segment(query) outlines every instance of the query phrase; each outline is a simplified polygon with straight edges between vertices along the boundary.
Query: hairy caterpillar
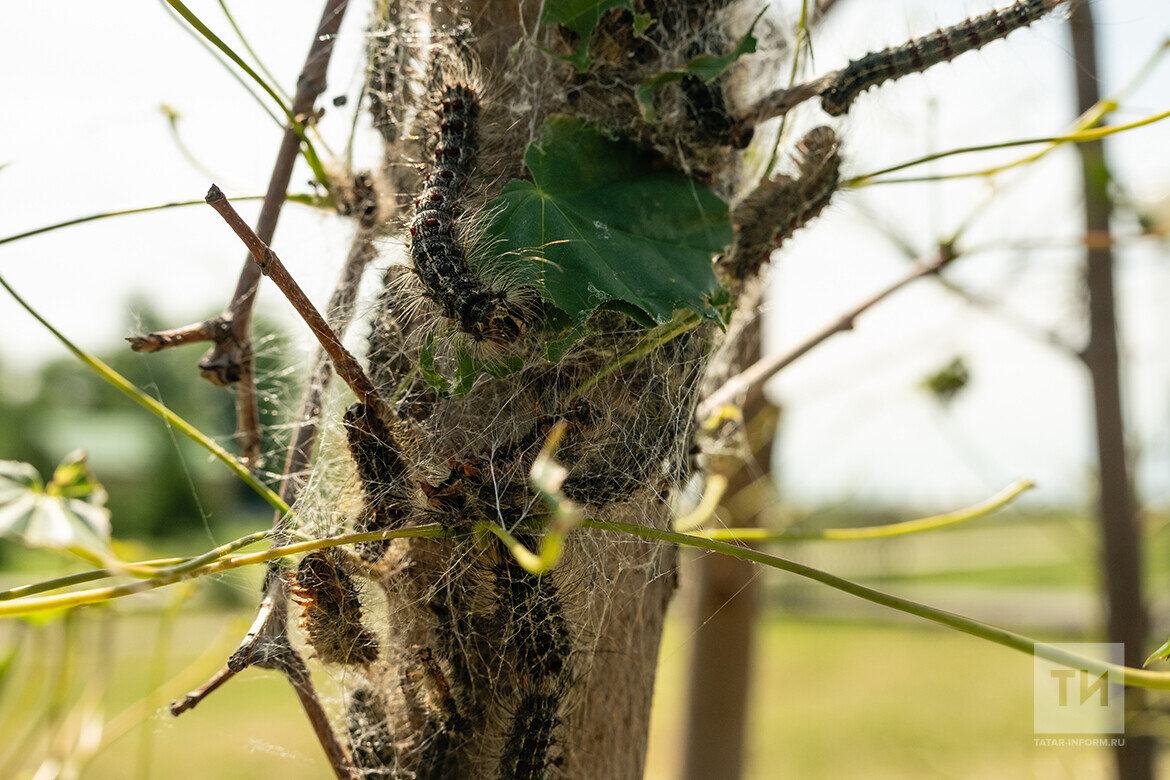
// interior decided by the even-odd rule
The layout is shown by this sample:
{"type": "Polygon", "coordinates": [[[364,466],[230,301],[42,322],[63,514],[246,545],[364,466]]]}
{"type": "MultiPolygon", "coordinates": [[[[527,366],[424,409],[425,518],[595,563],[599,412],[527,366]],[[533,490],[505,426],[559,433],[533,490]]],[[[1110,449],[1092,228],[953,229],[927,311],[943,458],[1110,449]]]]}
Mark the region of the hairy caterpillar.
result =
{"type": "MultiPolygon", "coordinates": [[[[558,587],[552,575],[532,576],[507,555],[494,569],[496,610],[489,620],[496,635],[502,638],[504,654],[520,673],[519,698],[512,713],[500,761],[498,778],[509,780],[534,780],[547,777],[549,768],[560,765],[560,758],[553,755],[559,742],[560,710],[571,681],[571,673],[568,668],[572,649],[572,639],[558,587]]],[[[524,543],[531,545],[537,540],[529,538],[524,543]]]]}
{"type": "Polygon", "coordinates": [[[389,780],[394,777],[395,751],[388,724],[385,703],[376,691],[365,687],[359,687],[353,691],[348,704],[346,718],[346,728],[350,746],[350,758],[365,780],[389,780]]]}
{"type": "Polygon", "coordinates": [[[754,275],[770,254],[797,230],[817,216],[827,204],[836,190],[839,179],[840,160],[838,139],[831,128],[823,126],[809,131],[797,145],[796,159],[798,174],[796,178],[781,175],[764,181],[733,210],[732,219],[735,232],[735,247],[724,265],[732,279],[744,279],[754,275]]]}
{"type": "Polygon", "coordinates": [[[507,301],[504,293],[491,290],[469,267],[465,253],[456,237],[456,219],[460,211],[460,198],[468,183],[476,151],[476,129],[479,112],[478,98],[474,90],[465,84],[445,89],[441,96],[438,137],[434,150],[434,164],[424,180],[425,190],[415,202],[416,214],[410,225],[410,256],[413,268],[429,296],[441,307],[443,314],[477,341],[485,340],[501,344],[512,343],[524,333],[525,325],[519,309],[507,301]]]}
{"type": "Polygon", "coordinates": [[[982,47],[1038,20],[1057,4],[1052,0],[1021,0],[1008,7],[996,9],[902,45],[870,53],[857,60],[851,61],[821,93],[822,107],[829,115],[838,116],[847,112],[855,99],[865,90],[889,80],[924,71],[936,64],[950,61],[959,55],[982,47]]]}
{"type": "Polygon", "coordinates": [[[516,709],[501,758],[498,778],[502,780],[541,780],[548,777],[550,768],[561,765],[561,759],[552,755],[556,742],[555,732],[561,721],[558,713],[561,697],[558,693],[532,693],[523,696],[516,709]]]}
{"type": "Polygon", "coordinates": [[[318,551],[306,555],[297,568],[291,592],[302,607],[301,623],[310,645],[323,662],[359,665],[372,663],[378,656],[378,645],[376,639],[363,625],[361,604],[356,587],[350,577],[342,568],[336,554],[326,551],[318,551]]]}
{"type": "MultiPolygon", "coordinates": [[[[365,512],[354,527],[360,532],[399,527],[405,520],[406,510],[404,498],[394,491],[392,484],[405,476],[407,469],[390,426],[364,404],[359,402],[348,408],[343,417],[348,446],[362,484],[366,502],[365,512]]],[[[377,559],[385,550],[389,542],[367,542],[356,545],[366,559],[377,559]]]]}

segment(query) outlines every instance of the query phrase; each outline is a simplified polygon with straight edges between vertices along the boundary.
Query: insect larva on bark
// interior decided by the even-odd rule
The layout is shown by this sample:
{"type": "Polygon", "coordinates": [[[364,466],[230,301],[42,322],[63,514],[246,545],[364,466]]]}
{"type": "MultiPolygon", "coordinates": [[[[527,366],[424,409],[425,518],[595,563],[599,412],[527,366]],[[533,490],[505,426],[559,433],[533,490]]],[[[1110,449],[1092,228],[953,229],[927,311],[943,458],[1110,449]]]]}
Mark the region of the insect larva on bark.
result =
{"type": "Polygon", "coordinates": [[[320,660],[329,663],[360,665],[372,663],[378,656],[378,645],[374,636],[363,626],[361,602],[352,578],[344,571],[336,554],[326,551],[318,551],[306,555],[298,566],[291,590],[293,597],[302,607],[301,623],[309,643],[320,660]]]}
{"type": "Polygon", "coordinates": [[[1021,0],[1006,8],[996,9],[904,44],[868,54],[852,62],[838,74],[831,84],[821,92],[822,107],[830,116],[844,115],[861,92],[886,81],[923,71],[938,63],[950,61],[959,55],[982,47],[1038,20],[1059,3],[1054,0],[1021,0]]]}
{"type": "MultiPolygon", "coordinates": [[[[359,402],[348,408],[343,417],[348,446],[363,488],[365,503],[363,515],[355,524],[355,529],[360,532],[379,530],[398,527],[406,520],[405,498],[401,494],[399,486],[407,475],[407,467],[397,446],[397,438],[391,427],[366,405],[359,402]]],[[[356,545],[364,558],[371,560],[380,557],[389,542],[375,541],[356,545]]]]}
{"type": "Polygon", "coordinates": [[[816,217],[826,206],[838,188],[840,160],[838,139],[831,128],[823,126],[812,129],[798,142],[796,160],[798,173],[795,178],[783,175],[764,181],[732,211],[732,220],[735,232],[735,245],[724,265],[730,278],[740,280],[753,276],[774,251],[798,229],[816,217]]]}
{"type": "Polygon", "coordinates": [[[412,265],[429,297],[439,304],[443,314],[476,340],[507,344],[516,341],[525,330],[522,312],[508,301],[505,293],[493,290],[469,267],[464,246],[460,246],[456,233],[456,221],[462,211],[460,201],[472,170],[477,146],[476,137],[480,106],[476,92],[465,84],[443,90],[439,112],[439,126],[433,166],[424,179],[425,189],[415,202],[416,214],[410,225],[410,256],[412,265]]]}
{"type": "Polygon", "coordinates": [[[561,724],[561,719],[558,713],[562,698],[559,693],[530,693],[523,696],[517,705],[505,743],[505,749],[500,761],[498,777],[502,780],[541,780],[548,777],[550,769],[560,766],[560,758],[555,755],[558,740],[556,732],[561,724]]]}

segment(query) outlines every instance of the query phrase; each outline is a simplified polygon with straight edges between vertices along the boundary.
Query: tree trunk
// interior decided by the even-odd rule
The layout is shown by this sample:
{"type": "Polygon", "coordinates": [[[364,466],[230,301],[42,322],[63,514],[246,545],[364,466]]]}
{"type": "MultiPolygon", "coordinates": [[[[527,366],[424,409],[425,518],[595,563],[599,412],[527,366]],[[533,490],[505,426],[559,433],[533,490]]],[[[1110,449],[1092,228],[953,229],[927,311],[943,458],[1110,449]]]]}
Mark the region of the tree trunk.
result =
{"type": "MultiPolygon", "coordinates": [[[[690,574],[697,582],[692,615],[693,637],[683,743],[684,759],[682,776],[688,780],[703,780],[714,777],[733,779],[743,776],[745,748],[755,626],[759,610],[760,590],[756,570],[750,562],[725,556],[701,555],[693,562],[690,574]]],[[[759,526],[761,510],[774,495],[771,479],[772,452],[779,411],[760,393],[753,393],[743,407],[749,454],[729,483],[716,515],[722,524],[734,527],[759,526]]],[[[734,363],[746,366],[759,358],[762,317],[757,314],[745,327],[733,347],[738,354],[734,363]]]]}
{"type": "MultiPolygon", "coordinates": [[[[1079,144],[1084,182],[1086,239],[1089,246],[1086,268],[1090,326],[1089,342],[1083,357],[1092,381],[1099,468],[1099,520],[1102,534],[1101,563],[1108,604],[1107,640],[1124,644],[1126,665],[1141,667],[1149,621],[1143,597],[1141,545],[1127,465],[1121,396],[1110,223],[1112,205],[1108,190],[1109,174],[1102,141],[1079,144]]],[[[1079,112],[1085,112],[1099,101],[1099,73],[1092,8],[1082,0],[1073,4],[1071,22],[1079,112]]],[[[1154,738],[1140,734],[1129,736],[1115,752],[1118,777],[1129,780],[1154,777],[1154,738]]],[[[1145,698],[1142,689],[1132,688],[1126,691],[1127,728],[1143,728],[1138,717],[1143,710],[1145,698]]]]}
{"type": "MultiPolygon", "coordinates": [[[[354,764],[367,777],[639,778],[643,771],[653,685],[664,615],[675,585],[677,551],[670,545],[577,530],[555,570],[529,575],[496,538],[408,540],[370,545],[362,553],[375,566],[388,603],[384,653],[355,682],[348,696],[347,722],[354,764]]],[[[709,357],[721,336],[718,327],[702,323],[609,372],[607,368],[637,348],[646,331],[615,311],[594,314],[585,337],[558,363],[549,364],[535,339],[519,338],[504,349],[523,358],[525,369],[506,377],[483,377],[462,397],[438,397],[415,369],[427,349],[452,366],[454,346],[424,341],[444,319],[426,280],[396,264],[388,270],[369,345],[370,368],[382,397],[397,399],[395,420],[375,420],[358,404],[347,413],[347,433],[366,500],[355,525],[364,529],[435,521],[457,527],[480,520],[512,529],[530,549],[539,545],[540,534],[524,531],[526,518],[544,509],[528,482],[533,460],[556,424],[567,430],[556,456],[569,472],[562,491],[589,517],[666,529],[671,521],[670,492],[686,478],[691,421],[709,357]]],[[[476,123],[475,183],[461,196],[463,212],[474,216],[507,179],[524,177],[523,152],[549,114],[570,114],[604,126],[731,198],[738,181],[738,150],[750,135],[726,108],[722,88],[696,80],[664,89],[657,123],[645,122],[632,86],[703,51],[728,51],[734,43],[714,14],[725,2],[638,3],[655,21],[645,40],[630,37],[631,17],[602,19],[591,50],[600,65],[582,76],[546,51],[567,51],[577,42],[537,20],[538,5],[503,2],[389,4],[371,36],[375,121],[394,161],[436,161],[433,173],[450,168],[451,153],[428,139],[459,122],[459,144],[471,144],[463,126],[476,123]],[[702,93],[705,114],[696,121],[686,90],[702,93]],[[434,118],[440,101],[449,105],[442,127],[434,118]],[[676,50],[681,39],[706,49],[676,50]]],[[[389,166],[392,201],[407,204],[428,186],[413,165],[389,166]]],[[[417,214],[409,227],[426,230],[417,214]]],[[[394,216],[406,228],[410,214],[394,216]]]]}

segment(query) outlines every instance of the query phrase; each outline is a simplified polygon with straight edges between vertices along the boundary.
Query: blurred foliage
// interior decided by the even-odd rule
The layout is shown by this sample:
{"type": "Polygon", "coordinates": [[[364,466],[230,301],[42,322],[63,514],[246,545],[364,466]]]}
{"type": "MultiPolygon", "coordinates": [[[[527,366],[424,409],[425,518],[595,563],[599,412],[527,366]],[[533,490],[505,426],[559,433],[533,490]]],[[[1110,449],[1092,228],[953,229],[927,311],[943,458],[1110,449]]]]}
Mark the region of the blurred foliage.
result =
{"type": "MultiPolygon", "coordinates": [[[[248,516],[261,528],[270,512],[262,500],[204,452],[134,405],[73,358],[62,356],[27,374],[0,364],[0,459],[27,462],[43,474],[50,474],[65,454],[78,448],[88,449],[90,465],[107,488],[115,538],[145,540],[204,534],[204,528],[235,527],[248,516]]],[[[123,343],[98,353],[100,358],[232,451],[235,422],[233,391],[215,387],[200,378],[197,365],[203,346],[197,345],[149,355],[135,354],[123,343]]],[[[279,341],[263,321],[254,323],[261,404],[261,420],[266,430],[265,451],[278,453],[282,445],[268,434],[295,388],[282,376],[288,360],[274,344],[279,341]]],[[[133,327],[144,332],[177,324],[140,301],[131,307],[137,313],[133,327]]],[[[18,550],[8,545],[0,545],[0,566],[18,550]]]]}
{"type": "Polygon", "coordinates": [[[946,365],[924,379],[922,385],[932,396],[939,403],[945,406],[952,402],[968,387],[971,377],[970,371],[964,357],[958,355],[946,365]]]}

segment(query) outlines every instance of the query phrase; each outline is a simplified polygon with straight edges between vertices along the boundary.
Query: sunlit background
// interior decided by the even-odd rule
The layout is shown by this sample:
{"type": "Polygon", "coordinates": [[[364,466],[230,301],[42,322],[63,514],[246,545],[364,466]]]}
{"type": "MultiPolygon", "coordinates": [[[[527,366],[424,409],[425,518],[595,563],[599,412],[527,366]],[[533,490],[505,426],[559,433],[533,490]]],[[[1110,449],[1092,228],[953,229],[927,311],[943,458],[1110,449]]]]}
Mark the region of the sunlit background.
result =
{"type": "MultiPolygon", "coordinates": [[[[847,192],[775,257],[765,321],[767,350],[784,351],[897,277],[965,224],[949,276],[968,296],[922,280],[863,316],[857,326],[786,370],[769,389],[783,412],[777,440],[775,522],[902,519],[970,504],[1023,477],[1039,483],[1019,504],[989,519],[945,533],[882,543],[789,545],[779,552],[916,599],[1055,640],[1095,636],[1100,623],[1096,559],[1094,449],[1088,374],[1071,353],[1085,342],[1081,173],[1075,149],[1067,147],[1000,177],[883,185],[847,192]],[[924,381],[957,358],[969,369],[970,383],[948,403],[929,393],[924,381]]],[[[5,9],[0,63],[7,116],[0,137],[0,238],[98,212],[200,199],[212,180],[233,197],[263,193],[282,130],[158,1],[145,3],[14,4],[5,9]]],[[[1032,745],[1031,658],[920,625],[785,577],[768,575],[765,585],[748,751],[751,777],[1097,777],[1109,771],[1106,752],[1045,750],[1032,745]]],[[[84,777],[321,777],[328,770],[283,681],[251,671],[181,720],[171,720],[163,706],[215,670],[246,624],[259,584],[253,573],[202,582],[191,590],[123,600],[108,627],[91,612],[38,625],[0,622],[0,776],[8,776],[78,725],[86,695],[101,703],[103,748],[84,777]],[[110,665],[107,694],[53,668],[89,669],[110,665]]],[[[200,346],[153,356],[132,355],[120,339],[135,331],[199,321],[227,304],[243,255],[239,242],[207,207],[194,206],[102,220],[0,245],[0,273],[59,329],[232,448],[231,395],[195,378],[200,346]]],[[[82,446],[109,492],[116,538],[135,541],[138,556],[195,553],[270,523],[267,509],[222,468],[89,374],[13,302],[0,300],[0,459],[27,461],[46,473],[68,452],[82,446]]],[[[1156,644],[1166,635],[1170,489],[1170,122],[1123,133],[1107,141],[1118,211],[1114,225],[1125,410],[1136,490],[1143,513],[1156,644]]],[[[865,94],[838,127],[848,175],[860,175],[932,152],[1063,133],[1076,117],[1068,24],[1060,13],[979,53],[865,94]]],[[[813,39],[810,75],[840,67],[850,58],[987,10],[984,0],[843,1],[813,39]]],[[[1120,94],[1170,37],[1170,9],[1164,0],[1094,0],[1103,60],[1102,95],[1120,94]]],[[[352,226],[336,216],[289,203],[272,246],[318,303],[330,290],[352,226]]],[[[230,6],[251,47],[290,92],[320,11],[319,3],[255,0],[230,6]]],[[[273,288],[262,287],[259,300],[262,387],[270,414],[296,396],[309,347],[306,333],[273,288]]],[[[676,777],[690,625],[686,584],[664,642],[649,776],[676,777]]],[[[348,11],[331,65],[320,132],[334,154],[343,155],[362,86],[366,3],[348,11]]],[[[1170,54],[1129,91],[1107,123],[1127,123],[1170,108],[1170,54]]],[[[66,571],[57,558],[0,543],[0,585],[32,581],[66,571]]],[[[963,173],[1018,159],[1042,146],[947,158],[905,172],[909,175],[963,173]]],[[[216,2],[191,2],[191,8],[227,39],[231,33],[216,2]]],[[[355,164],[370,165],[378,150],[359,126],[355,164]]],[[[791,28],[797,2],[774,3],[769,17],[791,28]]],[[[797,133],[826,118],[811,105],[793,117],[797,133]]],[[[309,171],[300,163],[290,191],[311,192],[309,171]]]]}

